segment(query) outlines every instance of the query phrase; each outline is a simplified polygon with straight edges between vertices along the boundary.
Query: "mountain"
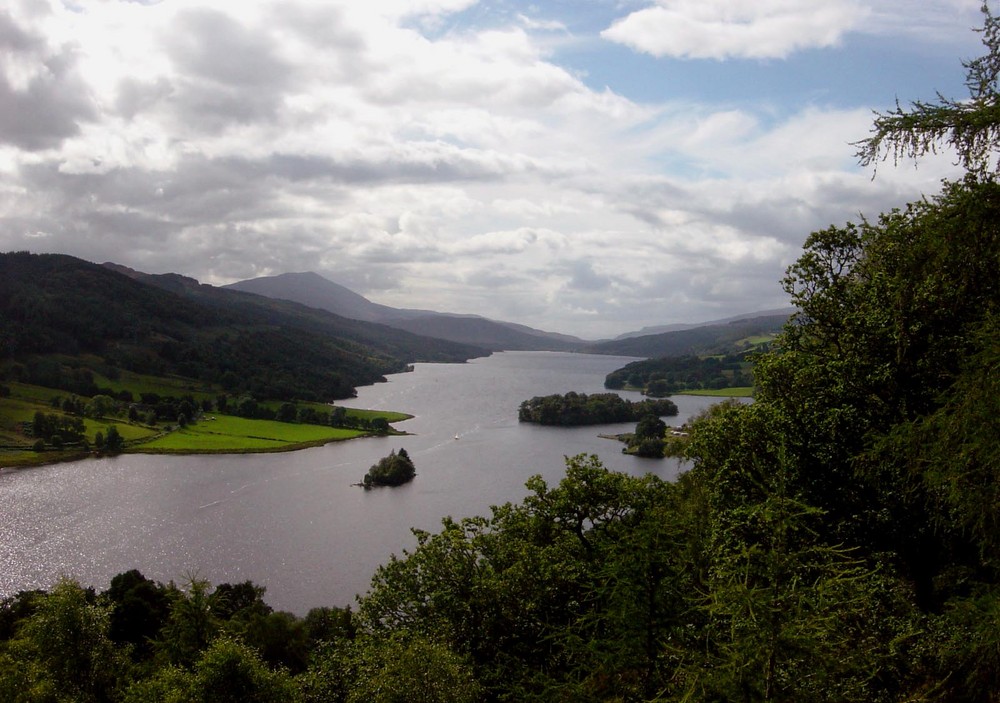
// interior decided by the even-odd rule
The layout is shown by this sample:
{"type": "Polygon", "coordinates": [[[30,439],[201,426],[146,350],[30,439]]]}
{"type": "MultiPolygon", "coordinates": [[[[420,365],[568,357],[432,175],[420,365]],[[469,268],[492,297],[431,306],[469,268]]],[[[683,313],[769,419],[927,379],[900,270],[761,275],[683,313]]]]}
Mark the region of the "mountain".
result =
{"type": "MultiPolygon", "coordinates": [[[[222,287],[228,289],[252,293],[270,298],[289,300],[314,308],[322,309],[347,318],[371,322],[380,322],[390,318],[405,317],[409,311],[397,309],[375,303],[341,285],[313,272],[283,274],[241,281],[222,287]]],[[[425,314],[429,311],[411,311],[416,314],[425,314]]]]}
{"type": "Polygon", "coordinates": [[[582,340],[572,337],[557,335],[475,316],[452,315],[445,313],[432,313],[415,317],[389,318],[384,321],[387,325],[400,329],[424,334],[442,339],[485,347],[493,351],[527,351],[573,351],[586,343],[582,340]]]}
{"type": "Polygon", "coordinates": [[[787,318],[794,312],[794,308],[781,308],[734,316],[721,319],[695,323],[678,323],[667,325],[645,327],[640,330],[621,334],[616,337],[615,341],[638,337],[656,335],[664,333],[692,329],[698,327],[726,324],[749,318],[764,317],[776,315],[783,315],[787,318]]]}
{"type": "Polygon", "coordinates": [[[112,264],[105,264],[138,280],[214,307],[236,310],[264,319],[273,324],[323,334],[364,345],[407,362],[459,362],[491,353],[486,348],[444,340],[383,325],[345,317],[292,301],[273,298],[199,283],[194,279],[174,274],[146,274],[112,264]]]}
{"type": "Polygon", "coordinates": [[[89,358],[109,374],[119,368],[160,375],[175,374],[218,383],[231,392],[249,392],[260,398],[327,400],[351,396],[356,386],[378,382],[388,373],[403,371],[410,361],[459,361],[489,353],[483,349],[415,335],[381,325],[348,319],[300,305],[207,286],[177,274],[149,275],[114,265],[102,266],[64,255],[38,255],[21,252],[0,255],[0,363],[24,376],[65,375],[89,358]]]}
{"type": "Polygon", "coordinates": [[[412,309],[394,308],[374,303],[342,286],[312,272],[283,274],[247,280],[228,285],[224,288],[292,301],[354,319],[381,323],[394,328],[450,341],[487,348],[492,351],[511,350],[533,350],[564,351],[576,349],[587,343],[579,338],[547,332],[512,323],[494,321],[477,315],[464,315],[412,309]]]}
{"type": "Polygon", "coordinates": [[[656,358],[694,354],[726,353],[733,350],[735,344],[744,338],[774,334],[780,332],[792,312],[737,318],[727,322],[711,324],[657,334],[600,342],[582,347],[580,351],[587,353],[656,358]]]}

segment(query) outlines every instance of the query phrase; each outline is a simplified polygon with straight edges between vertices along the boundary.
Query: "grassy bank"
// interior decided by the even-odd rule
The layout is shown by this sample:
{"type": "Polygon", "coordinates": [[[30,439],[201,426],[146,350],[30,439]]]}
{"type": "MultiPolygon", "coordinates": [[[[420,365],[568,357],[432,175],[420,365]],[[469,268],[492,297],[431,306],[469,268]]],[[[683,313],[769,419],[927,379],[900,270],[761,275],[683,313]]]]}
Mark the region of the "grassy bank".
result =
{"type": "MultiPolygon", "coordinates": [[[[115,417],[94,418],[68,414],[54,404],[53,399],[73,395],[60,390],[18,382],[5,382],[3,386],[4,396],[0,398],[0,468],[34,466],[80,459],[92,455],[98,446],[98,434],[106,438],[112,426],[125,442],[125,453],[242,453],[287,451],[374,434],[367,425],[377,418],[393,423],[408,419],[410,415],[390,411],[346,409],[346,424],[361,427],[334,427],[329,425],[246,418],[209,411],[182,428],[175,422],[127,420],[127,403],[120,406],[115,417]],[[43,451],[36,451],[32,427],[37,413],[65,418],[74,418],[82,423],[81,441],[68,442],[62,447],[46,441],[43,451]]],[[[101,384],[115,391],[130,391],[136,398],[142,393],[155,393],[163,395],[186,393],[198,400],[214,399],[220,391],[188,379],[145,376],[124,372],[114,379],[98,377],[101,384]]],[[[331,406],[320,403],[297,403],[298,408],[308,407],[328,416],[331,406]]],[[[279,406],[272,401],[261,404],[279,406]]]]}
{"type": "Polygon", "coordinates": [[[137,452],[171,453],[283,451],[359,437],[367,434],[361,430],[302,424],[296,424],[265,420],[256,420],[216,414],[213,419],[203,419],[184,428],[178,429],[130,448],[137,452]]]}
{"type": "Polygon", "coordinates": [[[680,391],[674,395],[712,396],[710,397],[752,397],[753,386],[747,386],[745,387],[734,387],[718,389],[708,389],[688,390],[680,391]]]}

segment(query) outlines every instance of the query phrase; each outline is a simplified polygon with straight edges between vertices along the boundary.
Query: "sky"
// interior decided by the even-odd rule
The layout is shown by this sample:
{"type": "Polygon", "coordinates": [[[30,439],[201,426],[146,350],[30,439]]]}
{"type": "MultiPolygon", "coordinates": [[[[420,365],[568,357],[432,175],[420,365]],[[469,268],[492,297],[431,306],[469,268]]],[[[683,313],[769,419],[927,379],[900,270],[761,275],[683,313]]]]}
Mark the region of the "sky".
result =
{"type": "Polygon", "coordinates": [[[874,112],[921,100],[968,97],[962,61],[982,55],[980,0],[264,0],[4,0],[0,5],[0,250],[65,253],[96,262],[112,261],[149,273],[177,272],[214,285],[288,272],[315,271],[381,304],[487,316],[595,340],[657,324],[704,321],[788,306],[780,281],[810,232],[876,215],[939,191],[942,179],[961,176],[950,154],[862,169],[851,144],[869,136],[874,112]]]}

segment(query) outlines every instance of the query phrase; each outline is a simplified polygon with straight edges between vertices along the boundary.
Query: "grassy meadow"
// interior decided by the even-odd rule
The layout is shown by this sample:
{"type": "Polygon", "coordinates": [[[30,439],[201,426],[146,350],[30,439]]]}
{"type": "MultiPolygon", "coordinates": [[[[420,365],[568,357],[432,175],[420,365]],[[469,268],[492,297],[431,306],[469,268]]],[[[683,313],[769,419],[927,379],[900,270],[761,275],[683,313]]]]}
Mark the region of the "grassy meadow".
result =
{"type": "Polygon", "coordinates": [[[136,445],[133,449],[139,452],[191,453],[274,451],[288,450],[359,437],[367,433],[360,430],[314,425],[286,423],[276,421],[248,419],[224,415],[213,415],[143,443],[136,445]]]}
{"type": "Polygon", "coordinates": [[[678,392],[677,395],[709,396],[714,397],[752,397],[753,386],[743,386],[741,387],[732,387],[717,389],[704,389],[686,390],[678,392]]]}

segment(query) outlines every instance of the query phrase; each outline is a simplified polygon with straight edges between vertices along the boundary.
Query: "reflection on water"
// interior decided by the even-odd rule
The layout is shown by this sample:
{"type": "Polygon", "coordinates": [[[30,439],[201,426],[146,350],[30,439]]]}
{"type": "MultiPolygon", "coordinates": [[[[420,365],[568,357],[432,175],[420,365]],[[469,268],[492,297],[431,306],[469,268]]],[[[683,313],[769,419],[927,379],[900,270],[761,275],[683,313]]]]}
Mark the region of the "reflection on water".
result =
{"type": "MultiPolygon", "coordinates": [[[[155,580],[181,580],[194,573],[215,583],[251,580],[266,586],[268,603],[303,615],[311,606],[348,604],[365,589],[377,565],[414,544],[410,527],[436,530],[442,516],[460,517],[487,513],[491,505],[523,499],[525,480],[537,472],[552,484],[561,478],[565,456],[595,452],[610,468],[638,475],[651,472],[669,479],[681,469],[676,462],[622,456],[620,444],[597,434],[630,431],[631,425],[572,428],[548,428],[517,423],[519,402],[533,396],[572,391],[603,392],[603,378],[630,358],[516,351],[456,365],[418,364],[412,373],[393,375],[387,383],[359,389],[359,396],[345,405],[403,411],[415,417],[396,426],[409,436],[355,440],[284,454],[182,456],[129,455],[0,473],[0,596],[33,587],[48,587],[63,573],[103,589],[114,574],[136,567],[155,580]],[[418,478],[402,487],[366,491],[353,486],[379,457],[404,446],[417,466],[418,478]]],[[[677,396],[680,416],[667,422],[676,425],[717,399],[677,396]]]]}

